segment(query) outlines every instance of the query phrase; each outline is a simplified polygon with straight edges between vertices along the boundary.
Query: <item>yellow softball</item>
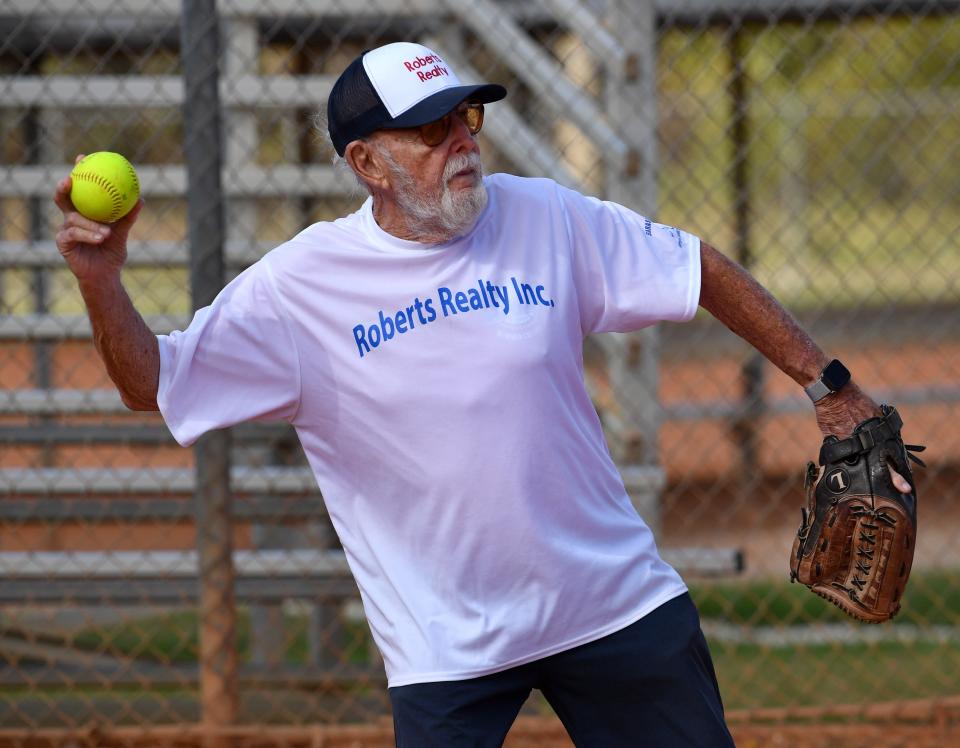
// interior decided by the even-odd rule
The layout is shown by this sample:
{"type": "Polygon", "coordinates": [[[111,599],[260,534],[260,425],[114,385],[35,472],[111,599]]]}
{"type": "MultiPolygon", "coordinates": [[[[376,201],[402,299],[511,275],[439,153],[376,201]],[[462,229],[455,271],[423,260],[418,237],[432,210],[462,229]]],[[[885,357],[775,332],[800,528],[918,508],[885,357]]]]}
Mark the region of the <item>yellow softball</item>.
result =
{"type": "Polygon", "coordinates": [[[76,164],[71,173],[72,183],[70,197],[75,208],[84,216],[100,223],[111,223],[123,217],[137,204],[140,192],[138,177],[133,166],[124,156],[114,152],[102,151],[87,155],[76,164]]]}

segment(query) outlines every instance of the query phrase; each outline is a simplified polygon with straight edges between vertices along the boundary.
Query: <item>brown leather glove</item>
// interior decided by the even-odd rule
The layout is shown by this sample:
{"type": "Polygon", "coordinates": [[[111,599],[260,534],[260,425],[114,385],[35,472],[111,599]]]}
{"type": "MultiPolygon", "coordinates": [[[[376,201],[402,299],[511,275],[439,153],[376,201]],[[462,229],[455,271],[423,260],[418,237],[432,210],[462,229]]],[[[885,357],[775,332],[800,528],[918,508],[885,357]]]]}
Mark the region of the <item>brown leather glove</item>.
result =
{"type": "Polygon", "coordinates": [[[911,570],[916,536],[916,490],[908,459],[923,465],[911,452],[924,450],[922,446],[904,444],[900,435],[902,420],[894,407],[882,405],[882,416],[865,419],[847,439],[826,436],[820,451],[818,468],[812,461],[807,465],[806,486],[807,507],[801,508],[802,523],[794,542],[790,565],[792,581],[799,581],[855,618],[872,624],[885,621],[896,615],[911,570]],[[903,494],[894,487],[888,467],[892,467],[910,483],[911,493],[903,494]]]}

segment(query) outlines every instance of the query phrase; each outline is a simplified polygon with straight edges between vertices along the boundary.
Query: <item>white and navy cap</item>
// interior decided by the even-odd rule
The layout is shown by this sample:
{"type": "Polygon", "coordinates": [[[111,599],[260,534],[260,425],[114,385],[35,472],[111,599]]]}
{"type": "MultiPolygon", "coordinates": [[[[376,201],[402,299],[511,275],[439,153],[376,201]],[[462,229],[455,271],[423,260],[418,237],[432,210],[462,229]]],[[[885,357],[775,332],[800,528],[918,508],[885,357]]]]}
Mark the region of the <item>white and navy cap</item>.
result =
{"type": "Polygon", "coordinates": [[[463,85],[449,66],[437,53],[420,44],[398,41],[361,54],[345,69],[332,88],[327,105],[327,119],[330,136],[337,153],[342,157],[348,144],[377,130],[415,127],[441,118],[467,99],[483,103],[498,101],[506,96],[506,88],[497,84],[463,85]]]}

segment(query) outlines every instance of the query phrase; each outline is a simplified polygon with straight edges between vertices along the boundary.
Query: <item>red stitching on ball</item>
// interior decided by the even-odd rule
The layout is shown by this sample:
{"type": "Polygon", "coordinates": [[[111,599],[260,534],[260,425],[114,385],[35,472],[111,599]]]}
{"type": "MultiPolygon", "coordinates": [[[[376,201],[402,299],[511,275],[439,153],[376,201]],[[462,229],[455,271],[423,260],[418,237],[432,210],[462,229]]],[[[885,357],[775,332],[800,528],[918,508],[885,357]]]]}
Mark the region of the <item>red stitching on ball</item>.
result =
{"type": "Polygon", "coordinates": [[[74,177],[79,179],[96,185],[103,188],[112,202],[113,208],[106,220],[111,221],[119,216],[121,205],[121,195],[114,185],[107,181],[100,175],[93,173],[81,171],[75,174],[74,177]]]}

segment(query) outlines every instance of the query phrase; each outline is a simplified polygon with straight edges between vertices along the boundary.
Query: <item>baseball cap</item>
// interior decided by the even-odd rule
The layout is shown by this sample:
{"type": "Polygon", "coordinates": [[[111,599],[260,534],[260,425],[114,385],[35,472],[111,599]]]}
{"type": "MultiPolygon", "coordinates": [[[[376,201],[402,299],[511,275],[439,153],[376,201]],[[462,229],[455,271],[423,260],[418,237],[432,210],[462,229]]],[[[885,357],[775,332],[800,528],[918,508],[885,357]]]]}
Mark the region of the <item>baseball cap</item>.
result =
{"type": "Polygon", "coordinates": [[[350,63],[333,86],[327,103],[327,120],[330,136],[337,153],[342,157],[348,144],[377,130],[415,127],[441,118],[467,99],[481,103],[490,103],[504,98],[507,92],[503,86],[496,84],[463,85],[448,64],[435,52],[420,44],[397,41],[363,53],[350,63]]]}

